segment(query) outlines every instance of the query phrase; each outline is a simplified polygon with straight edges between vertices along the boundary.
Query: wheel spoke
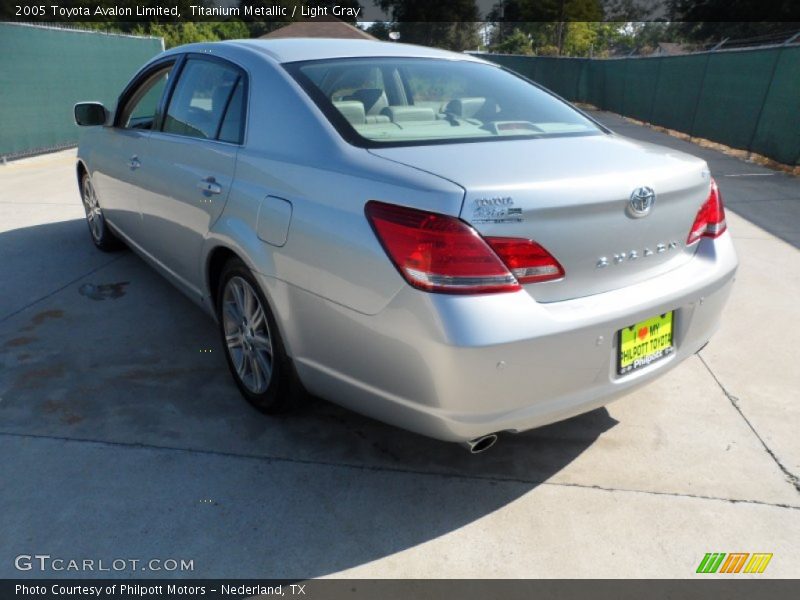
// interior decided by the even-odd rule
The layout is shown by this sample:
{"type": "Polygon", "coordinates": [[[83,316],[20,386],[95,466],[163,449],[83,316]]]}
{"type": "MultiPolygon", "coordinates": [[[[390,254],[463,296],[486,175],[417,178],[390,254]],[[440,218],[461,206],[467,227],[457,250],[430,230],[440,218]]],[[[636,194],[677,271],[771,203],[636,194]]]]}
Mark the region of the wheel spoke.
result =
{"type": "Polygon", "coordinates": [[[267,317],[264,313],[264,308],[258,300],[256,300],[256,308],[253,312],[253,315],[250,320],[250,326],[255,330],[259,330],[262,326],[267,330],[267,317]]]}
{"type": "Polygon", "coordinates": [[[245,285],[243,290],[244,304],[244,314],[248,322],[252,327],[253,318],[256,306],[260,308],[258,301],[254,296],[254,292],[249,285],[245,285]]]}
{"type": "Polygon", "coordinates": [[[265,316],[263,308],[260,303],[256,298],[256,306],[253,312],[252,316],[249,317],[249,324],[254,330],[258,330],[265,321],[265,316]]]}
{"type": "Polygon", "coordinates": [[[264,335],[260,334],[256,334],[256,335],[252,337],[251,341],[253,345],[257,350],[265,352],[271,356],[272,354],[272,347],[270,339],[264,335]]]}
{"type": "Polygon", "coordinates": [[[269,382],[271,378],[272,367],[271,362],[262,352],[256,351],[255,353],[256,361],[260,369],[264,376],[266,382],[269,382]]]}
{"type": "Polygon", "coordinates": [[[236,332],[232,333],[226,335],[226,343],[229,349],[237,348],[242,346],[242,339],[240,334],[237,330],[236,332]]]}
{"type": "Polygon", "coordinates": [[[235,300],[231,300],[229,301],[224,299],[223,309],[224,317],[229,317],[232,322],[232,324],[238,327],[242,320],[242,315],[235,302],[235,300]]]}
{"type": "Polygon", "coordinates": [[[245,310],[245,304],[243,294],[243,288],[237,279],[231,280],[231,290],[238,312],[242,317],[246,315],[245,310]]]}
{"type": "Polygon", "coordinates": [[[240,349],[236,350],[232,350],[230,354],[234,363],[234,367],[239,377],[243,381],[245,381],[246,369],[246,364],[245,356],[244,352],[240,349]]]}
{"type": "Polygon", "coordinates": [[[248,356],[249,359],[251,372],[253,376],[253,392],[261,392],[262,388],[263,378],[258,361],[255,355],[252,354],[248,356]]]}

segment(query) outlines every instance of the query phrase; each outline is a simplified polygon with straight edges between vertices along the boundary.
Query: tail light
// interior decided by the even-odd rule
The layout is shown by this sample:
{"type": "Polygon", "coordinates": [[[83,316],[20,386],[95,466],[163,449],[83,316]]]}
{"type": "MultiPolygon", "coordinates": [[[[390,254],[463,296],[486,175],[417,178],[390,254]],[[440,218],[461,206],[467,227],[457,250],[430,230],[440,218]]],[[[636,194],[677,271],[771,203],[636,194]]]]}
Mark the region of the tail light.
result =
{"type": "Polygon", "coordinates": [[[531,240],[512,238],[487,237],[487,242],[509,268],[519,283],[530,283],[546,281],[563,278],[564,274],[563,268],[549,252],[537,243],[531,240]]]}
{"type": "Polygon", "coordinates": [[[687,246],[699,241],[702,237],[716,238],[726,230],[726,223],[723,203],[722,198],[716,183],[712,177],[709,195],[706,201],[701,207],[698,212],[687,239],[687,246]]]}
{"type": "Polygon", "coordinates": [[[454,217],[370,200],[365,207],[366,215],[385,251],[397,269],[410,285],[424,291],[460,294],[510,292],[520,290],[520,283],[563,277],[563,269],[541,246],[528,240],[508,238],[482,238],[468,223],[454,217]],[[556,265],[557,275],[550,271],[552,264],[556,265]]]}

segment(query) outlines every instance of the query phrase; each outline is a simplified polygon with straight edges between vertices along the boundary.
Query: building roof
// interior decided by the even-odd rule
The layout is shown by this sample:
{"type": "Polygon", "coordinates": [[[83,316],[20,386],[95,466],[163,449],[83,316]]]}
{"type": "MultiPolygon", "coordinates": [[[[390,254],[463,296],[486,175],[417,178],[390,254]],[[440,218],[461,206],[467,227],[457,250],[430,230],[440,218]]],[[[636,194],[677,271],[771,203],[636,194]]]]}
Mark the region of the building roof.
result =
{"type": "Polygon", "coordinates": [[[300,20],[261,36],[262,39],[288,38],[327,38],[376,40],[373,36],[360,29],[340,20],[325,21],[321,20],[300,20]]]}

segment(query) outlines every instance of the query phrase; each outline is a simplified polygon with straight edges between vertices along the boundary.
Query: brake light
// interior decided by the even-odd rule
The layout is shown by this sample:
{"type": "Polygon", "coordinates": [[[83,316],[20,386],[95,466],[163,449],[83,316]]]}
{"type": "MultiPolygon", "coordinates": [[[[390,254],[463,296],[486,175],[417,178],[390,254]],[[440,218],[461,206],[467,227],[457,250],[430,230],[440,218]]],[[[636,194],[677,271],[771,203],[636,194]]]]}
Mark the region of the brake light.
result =
{"type": "Polygon", "coordinates": [[[424,291],[468,294],[516,291],[520,289],[519,283],[504,264],[474,229],[464,222],[454,217],[373,201],[366,204],[366,214],[390,259],[409,284],[424,291]]]}
{"type": "Polygon", "coordinates": [[[537,243],[531,240],[512,238],[486,237],[486,241],[508,267],[520,283],[530,283],[554,280],[564,277],[564,269],[556,259],[545,249],[537,243]]]}
{"type": "Polygon", "coordinates": [[[462,294],[509,292],[521,290],[520,282],[539,281],[563,276],[563,269],[541,246],[528,240],[509,238],[483,238],[467,223],[454,217],[370,200],[365,207],[366,215],[385,251],[397,269],[409,284],[419,289],[431,292],[462,294]],[[555,263],[558,275],[553,272],[551,263],[555,263]]]}
{"type": "Polygon", "coordinates": [[[726,229],[726,223],[723,203],[721,194],[716,183],[712,177],[709,195],[706,201],[701,207],[698,212],[687,239],[687,245],[691,245],[698,241],[703,237],[715,238],[722,234],[726,229]]]}

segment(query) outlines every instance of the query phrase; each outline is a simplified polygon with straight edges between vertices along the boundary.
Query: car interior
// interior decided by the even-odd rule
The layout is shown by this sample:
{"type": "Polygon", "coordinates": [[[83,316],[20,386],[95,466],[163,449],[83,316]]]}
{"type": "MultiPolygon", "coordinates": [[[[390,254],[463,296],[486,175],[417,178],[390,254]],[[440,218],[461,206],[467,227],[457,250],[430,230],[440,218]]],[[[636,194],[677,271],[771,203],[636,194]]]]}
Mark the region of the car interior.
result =
{"type": "Polygon", "coordinates": [[[303,71],[347,122],[362,137],[374,140],[423,140],[520,135],[526,136],[587,131],[586,123],[565,123],[558,115],[510,101],[507,94],[504,107],[497,98],[485,93],[492,89],[480,86],[469,78],[443,74],[437,68],[371,63],[343,63],[309,68],[303,71]]]}

